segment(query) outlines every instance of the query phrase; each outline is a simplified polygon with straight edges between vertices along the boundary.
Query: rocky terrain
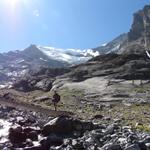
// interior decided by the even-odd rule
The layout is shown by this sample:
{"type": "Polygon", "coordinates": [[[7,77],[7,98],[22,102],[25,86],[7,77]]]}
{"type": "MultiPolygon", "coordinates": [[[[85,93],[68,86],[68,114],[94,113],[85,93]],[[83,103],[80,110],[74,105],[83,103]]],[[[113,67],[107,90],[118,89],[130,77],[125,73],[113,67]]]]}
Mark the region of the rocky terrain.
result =
{"type": "Polygon", "coordinates": [[[150,37],[149,33],[150,29],[150,6],[145,6],[143,9],[134,14],[133,24],[129,32],[120,36],[104,46],[99,47],[92,50],[83,51],[83,53],[78,50],[76,54],[74,50],[65,50],[62,56],[62,50],[58,49],[57,59],[50,61],[52,53],[54,49],[46,47],[40,47],[33,45],[23,51],[10,52],[6,54],[0,54],[0,77],[1,81],[0,100],[1,104],[0,109],[0,149],[29,150],[83,150],[150,150],[150,58],[149,46],[150,37]],[[53,111],[52,96],[54,90],[57,90],[61,96],[61,100],[58,106],[58,112],[53,111]],[[66,63],[70,60],[75,60],[79,61],[84,56],[83,63],[73,66],[74,63],[66,63]],[[97,56],[98,52],[102,54],[97,56]],[[67,61],[63,61],[65,58],[67,61]],[[66,66],[73,65],[70,67],[66,66]],[[59,68],[54,67],[59,66],[59,68]]]}
{"type": "Polygon", "coordinates": [[[114,122],[110,124],[108,123],[103,124],[101,123],[95,122],[95,120],[110,120],[107,118],[103,119],[100,115],[95,116],[95,118],[88,121],[81,120],[73,118],[70,116],[62,116],[55,118],[46,116],[36,112],[32,111],[27,111],[10,107],[0,106],[0,126],[1,124],[0,132],[1,136],[0,143],[0,148],[10,150],[50,150],[48,149],[57,150],[65,150],[76,149],[81,150],[79,149],[86,150],[101,150],[99,149],[106,150],[128,150],[132,149],[139,150],[148,150],[150,147],[150,133],[143,133],[135,130],[129,126],[121,126],[119,119],[114,120],[114,122]]]}

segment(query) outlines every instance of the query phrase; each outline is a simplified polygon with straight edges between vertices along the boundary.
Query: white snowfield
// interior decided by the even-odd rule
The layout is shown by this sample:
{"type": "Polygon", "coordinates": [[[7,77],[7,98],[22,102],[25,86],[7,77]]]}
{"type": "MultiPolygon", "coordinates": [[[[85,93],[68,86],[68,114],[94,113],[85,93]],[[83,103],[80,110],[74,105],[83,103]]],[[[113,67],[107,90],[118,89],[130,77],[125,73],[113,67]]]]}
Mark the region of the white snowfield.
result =
{"type": "Polygon", "coordinates": [[[91,49],[79,50],[81,49],[62,49],[58,48],[50,47],[37,46],[38,49],[50,58],[56,60],[66,62],[70,64],[78,64],[84,62],[85,62],[93,57],[95,57],[99,55],[99,52],[98,51],[94,51],[91,49]]]}

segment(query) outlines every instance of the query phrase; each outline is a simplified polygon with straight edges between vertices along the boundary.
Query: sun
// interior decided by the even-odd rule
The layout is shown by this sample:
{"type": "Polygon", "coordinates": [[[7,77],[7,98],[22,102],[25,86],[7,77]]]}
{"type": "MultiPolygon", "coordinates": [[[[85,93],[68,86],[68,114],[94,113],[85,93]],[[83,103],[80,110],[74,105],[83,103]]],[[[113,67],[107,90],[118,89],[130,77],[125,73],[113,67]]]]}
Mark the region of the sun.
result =
{"type": "Polygon", "coordinates": [[[16,3],[17,5],[20,0],[9,0],[10,5],[13,7],[17,6],[16,5],[16,3]]]}
{"type": "Polygon", "coordinates": [[[16,8],[16,6],[20,4],[25,2],[25,0],[6,0],[6,4],[7,4],[12,8],[16,8]]]}
{"type": "Polygon", "coordinates": [[[5,4],[8,6],[6,7],[10,9],[10,11],[15,12],[19,9],[18,8],[22,7],[24,4],[25,6],[27,1],[30,2],[27,0],[5,0],[5,4]]]}

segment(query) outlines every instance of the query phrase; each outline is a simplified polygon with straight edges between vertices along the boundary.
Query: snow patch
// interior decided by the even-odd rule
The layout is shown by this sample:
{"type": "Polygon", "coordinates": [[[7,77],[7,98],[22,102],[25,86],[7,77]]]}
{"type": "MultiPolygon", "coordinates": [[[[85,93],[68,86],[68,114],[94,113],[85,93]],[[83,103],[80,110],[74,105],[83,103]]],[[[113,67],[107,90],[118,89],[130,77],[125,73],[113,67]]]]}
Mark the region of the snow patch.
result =
{"type": "Polygon", "coordinates": [[[39,59],[42,60],[46,62],[48,61],[42,58],[39,59]]]}
{"type": "Polygon", "coordinates": [[[16,64],[17,62],[18,64],[24,62],[24,59],[20,59],[22,60],[16,60],[16,64]]]}
{"type": "Polygon", "coordinates": [[[147,56],[150,58],[150,55],[148,51],[146,51],[147,56]]]}
{"type": "Polygon", "coordinates": [[[9,140],[8,139],[4,137],[8,136],[8,132],[10,127],[11,127],[12,123],[9,122],[2,119],[0,119],[0,144],[4,143],[9,140]]]}
{"type": "Polygon", "coordinates": [[[7,87],[6,85],[0,85],[0,89],[3,89],[7,87]]]}
{"type": "Polygon", "coordinates": [[[19,71],[8,72],[7,75],[9,77],[13,77],[11,76],[15,77],[19,77],[26,74],[28,70],[26,69],[19,71]]]}
{"type": "Polygon", "coordinates": [[[9,89],[12,88],[12,82],[6,82],[8,83],[0,84],[0,89],[5,89],[5,88],[9,89]]]}
{"type": "Polygon", "coordinates": [[[106,53],[108,54],[112,52],[116,51],[120,48],[120,44],[116,45],[113,49],[106,53]]]}
{"type": "Polygon", "coordinates": [[[107,45],[109,43],[104,43],[100,46],[104,46],[103,47],[107,45]]]}

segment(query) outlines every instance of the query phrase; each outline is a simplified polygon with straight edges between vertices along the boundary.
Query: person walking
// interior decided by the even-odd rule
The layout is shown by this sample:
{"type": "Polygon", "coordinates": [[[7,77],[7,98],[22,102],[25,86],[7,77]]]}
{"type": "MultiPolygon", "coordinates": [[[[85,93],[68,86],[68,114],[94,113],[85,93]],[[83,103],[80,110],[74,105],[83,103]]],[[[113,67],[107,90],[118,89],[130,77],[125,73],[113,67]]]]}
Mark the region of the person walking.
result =
{"type": "Polygon", "coordinates": [[[57,105],[61,98],[59,94],[58,95],[57,91],[54,91],[54,93],[52,101],[54,105],[55,111],[57,111],[57,105]]]}

